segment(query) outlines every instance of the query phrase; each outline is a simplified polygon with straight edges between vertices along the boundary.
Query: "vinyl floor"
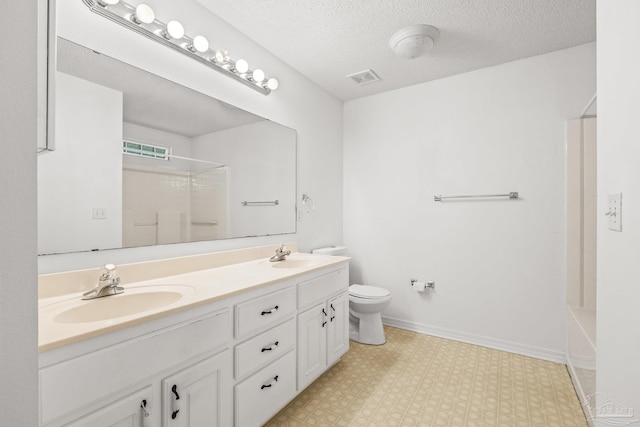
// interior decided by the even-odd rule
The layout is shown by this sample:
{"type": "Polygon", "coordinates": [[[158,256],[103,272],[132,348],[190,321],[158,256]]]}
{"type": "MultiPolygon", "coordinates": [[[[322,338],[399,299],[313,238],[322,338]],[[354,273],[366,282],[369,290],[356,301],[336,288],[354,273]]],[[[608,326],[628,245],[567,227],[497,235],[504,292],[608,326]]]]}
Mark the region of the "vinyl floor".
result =
{"type": "Polygon", "coordinates": [[[454,426],[542,426],[547,427],[576,426],[585,427],[587,423],[565,365],[385,326],[387,342],[384,346],[371,346],[350,342],[350,350],[342,359],[267,423],[267,427],[302,426],[454,426]]]}

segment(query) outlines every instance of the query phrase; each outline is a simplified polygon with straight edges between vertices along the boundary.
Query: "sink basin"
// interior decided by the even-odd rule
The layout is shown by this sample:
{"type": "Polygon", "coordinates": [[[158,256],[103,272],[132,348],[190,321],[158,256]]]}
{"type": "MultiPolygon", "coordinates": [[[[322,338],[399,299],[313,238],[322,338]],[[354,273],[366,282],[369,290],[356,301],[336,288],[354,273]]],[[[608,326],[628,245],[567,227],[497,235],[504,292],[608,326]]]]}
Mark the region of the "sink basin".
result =
{"type": "MultiPolygon", "coordinates": [[[[71,307],[65,309],[57,313],[52,319],[58,323],[83,323],[108,320],[121,317],[133,315],[156,309],[170,305],[178,301],[183,297],[183,293],[178,290],[170,289],[164,289],[157,287],[153,290],[146,290],[141,287],[128,289],[122,294],[74,303],[71,307]]],[[[189,286],[185,288],[193,290],[189,286]]]]}
{"type": "Polygon", "coordinates": [[[306,259],[285,259],[287,260],[270,263],[272,268],[286,269],[290,269],[311,267],[318,264],[318,260],[306,259]]]}

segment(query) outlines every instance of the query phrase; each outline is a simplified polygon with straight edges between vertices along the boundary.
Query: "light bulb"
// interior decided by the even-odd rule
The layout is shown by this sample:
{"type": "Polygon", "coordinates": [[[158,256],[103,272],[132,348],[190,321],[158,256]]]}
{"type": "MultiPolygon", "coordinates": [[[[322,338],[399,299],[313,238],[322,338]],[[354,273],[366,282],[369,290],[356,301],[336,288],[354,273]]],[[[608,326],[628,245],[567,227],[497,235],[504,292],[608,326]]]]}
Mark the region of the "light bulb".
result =
{"type": "Polygon", "coordinates": [[[252,74],[252,78],[255,82],[259,83],[263,81],[265,79],[265,75],[264,71],[260,69],[255,69],[252,74]]]}
{"type": "Polygon", "coordinates": [[[217,50],[215,54],[215,61],[221,64],[225,64],[229,61],[229,57],[228,52],[227,50],[217,50]]]}
{"type": "Polygon", "coordinates": [[[165,38],[181,39],[185,33],[183,25],[179,21],[172,20],[167,23],[165,34],[165,38]]]}
{"type": "Polygon", "coordinates": [[[155,14],[152,8],[145,4],[139,4],[135,10],[135,14],[133,18],[136,23],[143,23],[148,24],[152,23],[155,19],[155,14]]]}
{"type": "Polygon", "coordinates": [[[279,87],[279,83],[277,79],[273,78],[269,78],[266,84],[266,87],[271,90],[275,90],[279,87]]]}
{"type": "Polygon", "coordinates": [[[238,59],[235,63],[235,69],[238,73],[242,74],[246,73],[249,69],[249,66],[246,60],[242,59],[238,59]]]}
{"type": "Polygon", "coordinates": [[[195,50],[199,52],[203,53],[207,51],[209,47],[209,42],[204,36],[198,35],[194,37],[192,45],[195,50]]]}
{"type": "Polygon", "coordinates": [[[100,0],[98,1],[101,6],[114,5],[120,2],[118,1],[120,0],[100,0]]]}

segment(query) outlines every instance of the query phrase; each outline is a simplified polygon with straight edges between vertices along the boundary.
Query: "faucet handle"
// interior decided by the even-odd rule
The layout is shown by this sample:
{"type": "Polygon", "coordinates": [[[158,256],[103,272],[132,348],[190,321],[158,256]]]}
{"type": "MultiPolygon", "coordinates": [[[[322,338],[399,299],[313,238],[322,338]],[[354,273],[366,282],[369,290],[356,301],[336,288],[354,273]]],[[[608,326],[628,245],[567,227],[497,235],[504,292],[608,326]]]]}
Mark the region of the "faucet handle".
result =
{"type": "Polygon", "coordinates": [[[115,276],[116,272],[116,266],[113,264],[109,263],[104,265],[104,270],[100,277],[100,280],[107,280],[111,279],[115,276]]]}

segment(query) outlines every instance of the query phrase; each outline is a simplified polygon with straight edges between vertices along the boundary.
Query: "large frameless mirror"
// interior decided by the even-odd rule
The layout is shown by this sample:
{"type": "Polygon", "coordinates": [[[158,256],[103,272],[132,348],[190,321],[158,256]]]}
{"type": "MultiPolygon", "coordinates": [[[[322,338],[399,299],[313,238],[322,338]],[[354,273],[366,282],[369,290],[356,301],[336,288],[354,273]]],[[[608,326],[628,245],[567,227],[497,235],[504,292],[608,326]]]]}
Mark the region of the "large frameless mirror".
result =
{"type": "Polygon", "coordinates": [[[53,123],[55,150],[42,153],[38,158],[38,200],[39,254],[48,254],[291,233],[296,232],[296,135],[295,131],[62,38],[57,38],[55,100],[49,116],[53,123]]]}

